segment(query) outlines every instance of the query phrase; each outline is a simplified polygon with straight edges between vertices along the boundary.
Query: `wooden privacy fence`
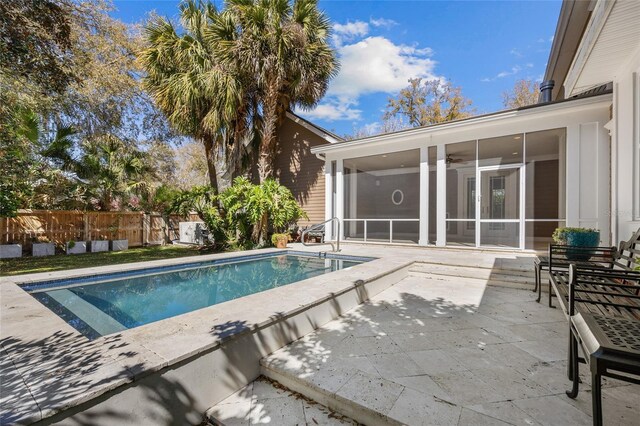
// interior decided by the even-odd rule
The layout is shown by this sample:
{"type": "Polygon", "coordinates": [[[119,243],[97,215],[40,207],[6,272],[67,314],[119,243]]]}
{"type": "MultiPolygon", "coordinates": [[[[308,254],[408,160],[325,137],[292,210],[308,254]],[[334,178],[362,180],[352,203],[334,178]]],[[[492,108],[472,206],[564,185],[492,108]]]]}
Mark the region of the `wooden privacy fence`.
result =
{"type": "Polygon", "coordinates": [[[22,244],[23,250],[30,250],[32,242],[39,237],[44,237],[57,244],[63,244],[71,240],[80,241],[106,239],[127,239],[130,247],[134,247],[146,245],[160,245],[178,238],[179,221],[200,220],[194,213],[187,218],[176,215],[164,216],[159,213],[129,212],[94,212],[38,210],[20,210],[15,218],[0,218],[0,244],[22,244]]]}

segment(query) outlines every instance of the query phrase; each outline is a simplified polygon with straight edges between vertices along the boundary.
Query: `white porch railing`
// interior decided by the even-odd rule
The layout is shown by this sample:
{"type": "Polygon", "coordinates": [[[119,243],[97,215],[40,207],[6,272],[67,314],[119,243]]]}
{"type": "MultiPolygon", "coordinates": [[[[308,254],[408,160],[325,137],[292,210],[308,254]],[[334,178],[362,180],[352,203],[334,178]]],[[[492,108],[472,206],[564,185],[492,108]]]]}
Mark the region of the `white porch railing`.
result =
{"type": "MultiPolygon", "coordinates": [[[[345,240],[350,238],[353,239],[360,239],[357,237],[350,237],[347,235],[348,223],[356,223],[361,222],[364,224],[363,229],[363,241],[367,243],[368,237],[368,224],[371,222],[389,222],[389,242],[392,243],[393,241],[393,226],[394,222],[414,222],[419,224],[420,220],[418,219],[402,219],[380,218],[376,218],[374,219],[341,219],[344,223],[345,240]]],[[[418,229],[416,233],[416,238],[418,237],[419,231],[418,229]]]]}

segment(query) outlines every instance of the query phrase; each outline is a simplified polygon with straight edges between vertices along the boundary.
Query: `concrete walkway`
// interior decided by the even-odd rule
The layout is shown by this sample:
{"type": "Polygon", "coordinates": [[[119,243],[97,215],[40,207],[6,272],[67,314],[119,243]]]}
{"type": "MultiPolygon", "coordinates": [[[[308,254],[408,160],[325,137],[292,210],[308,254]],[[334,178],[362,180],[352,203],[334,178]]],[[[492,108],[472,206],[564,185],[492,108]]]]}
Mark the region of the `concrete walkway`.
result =
{"type": "MultiPolygon", "coordinates": [[[[408,277],[336,320],[276,352],[262,361],[263,374],[357,421],[368,424],[453,425],[509,424],[536,425],[591,425],[591,396],[586,368],[582,366],[583,383],[578,400],[571,400],[563,394],[570,384],[566,377],[567,322],[560,311],[535,302],[533,293],[526,290],[488,286],[482,280],[441,276],[428,277],[422,275],[408,277]]],[[[605,424],[635,425],[640,415],[640,387],[607,379],[603,393],[605,424]]]]}
{"type": "Polygon", "coordinates": [[[355,422],[313,401],[307,399],[298,393],[292,392],[265,378],[261,377],[207,411],[206,415],[211,425],[231,426],[269,424],[281,426],[307,425],[338,426],[356,426],[355,422]]]}

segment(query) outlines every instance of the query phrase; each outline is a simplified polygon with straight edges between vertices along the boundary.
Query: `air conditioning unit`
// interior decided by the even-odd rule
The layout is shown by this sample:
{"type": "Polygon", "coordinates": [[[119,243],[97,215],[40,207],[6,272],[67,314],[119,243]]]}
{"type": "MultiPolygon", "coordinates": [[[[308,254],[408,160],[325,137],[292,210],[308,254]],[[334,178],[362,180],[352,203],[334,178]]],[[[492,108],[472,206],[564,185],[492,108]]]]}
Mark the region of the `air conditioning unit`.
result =
{"type": "Polygon", "coordinates": [[[179,222],[179,242],[185,244],[189,244],[202,245],[205,243],[206,235],[205,225],[204,222],[179,222]]]}

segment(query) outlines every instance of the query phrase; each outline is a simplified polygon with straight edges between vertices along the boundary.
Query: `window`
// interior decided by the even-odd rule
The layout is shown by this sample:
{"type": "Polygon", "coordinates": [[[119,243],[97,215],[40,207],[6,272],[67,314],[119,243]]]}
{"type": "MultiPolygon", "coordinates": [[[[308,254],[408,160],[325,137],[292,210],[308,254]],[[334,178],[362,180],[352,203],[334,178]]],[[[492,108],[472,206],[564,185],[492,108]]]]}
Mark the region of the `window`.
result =
{"type": "MultiPolygon", "coordinates": [[[[490,176],[490,219],[505,219],[505,180],[504,176],[490,176]]],[[[504,230],[504,223],[489,223],[489,229],[494,230],[504,230]]]]}
{"type": "Polygon", "coordinates": [[[545,249],[551,241],[551,235],[556,227],[564,225],[566,214],[566,195],[565,160],[566,132],[564,128],[530,133],[526,133],[526,150],[525,154],[526,168],[526,194],[525,201],[526,241],[525,248],[540,250],[545,249]]]}
{"type": "Polygon", "coordinates": [[[420,150],[403,151],[349,159],[344,160],[344,197],[344,222],[346,239],[357,239],[369,241],[418,243],[419,233],[419,189],[420,185],[419,172],[420,150]]]}
{"type": "Polygon", "coordinates": [[[447,244],[470,245],[475,245],[475,219],[476,215],[475,202],[476,149],[476,140],[445,145],[446,157],[446,198],[447,244]]]}

